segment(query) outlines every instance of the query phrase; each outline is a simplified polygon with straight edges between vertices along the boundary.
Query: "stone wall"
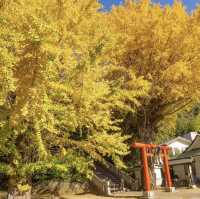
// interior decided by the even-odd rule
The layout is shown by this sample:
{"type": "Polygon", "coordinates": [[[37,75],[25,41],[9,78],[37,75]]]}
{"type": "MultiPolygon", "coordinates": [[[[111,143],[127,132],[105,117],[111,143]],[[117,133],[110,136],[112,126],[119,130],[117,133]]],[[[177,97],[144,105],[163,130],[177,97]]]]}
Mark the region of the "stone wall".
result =
{"type": "Polygon", "coordinates": [[[90,188],[89,183],[83,183],[73,182],[71,183],[63,181],[51,181],[47,182],[41,183],[33,187],[33,198],[37,198],[37,196],[46,195],[53,195],[58,198],[63,197],[67,195],[74,194],[82,194],[88,192],[90,188]]]}

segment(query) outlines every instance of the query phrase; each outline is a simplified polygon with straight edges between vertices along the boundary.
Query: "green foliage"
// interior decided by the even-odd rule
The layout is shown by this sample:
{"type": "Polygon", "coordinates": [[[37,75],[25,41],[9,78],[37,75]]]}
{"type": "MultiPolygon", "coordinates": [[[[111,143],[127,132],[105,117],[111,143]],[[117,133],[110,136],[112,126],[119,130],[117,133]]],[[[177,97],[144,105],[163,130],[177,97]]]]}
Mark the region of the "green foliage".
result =
{"type": "Polygon", "coordinates": [[[158,127],[158,132],[156,137],[155,142],[159,144],[164,143],[168,140],[172,139],[172,138],[176,137],[176,128],[177,116],[175,113],[174,115],[167,117],[163,120],[159,122],[158,127]]]}
{"type": "Polygon", "coordinates": [[[178,114],[178,116],[176,124],[176,133],[177,135],[181,135],[190,132],[196,132],[200,131],[200,107],[199,103],[197,103],[190,107],[186,110],[178,114]]]}
{"type": "Polygon", "coordinates": [[[158,127],[159,131],[156,138],[156,142],[159,143],[163,143],[167,140],[169,140],[175,137],[183,135],[190,132],[196,132],[200,131],[200,107],[199,103],[194,103],[196,104],[192,104],[176,114],[172,115],[174,116],[169,117],[161,122],[160,122],[158,127]]]}
{"type": "Polygon", "coordinates": [[[176,149],[175,148],[175,152],[174,154],[171,150],[169,153],[169,157],[171,158],[175,158],[177,157],[181,154],[180,150],[176,149]]]}

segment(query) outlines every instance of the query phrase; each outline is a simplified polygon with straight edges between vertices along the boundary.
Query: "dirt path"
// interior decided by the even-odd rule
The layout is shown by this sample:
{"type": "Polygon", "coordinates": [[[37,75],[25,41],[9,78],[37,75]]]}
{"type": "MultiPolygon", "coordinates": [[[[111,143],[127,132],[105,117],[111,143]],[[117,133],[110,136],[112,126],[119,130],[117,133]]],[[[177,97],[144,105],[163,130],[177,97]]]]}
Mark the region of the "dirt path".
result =
{"type": "MultiPolygon", "coordinates": [[[[154,199],[200,199],[200,189],[198,188],[196,189],[179,189],[172,193],[161,191],[159,191],[155,192],[155,196],[154,199]]],[[[141,199],[142,193],[140,192],[128,192],[126,193],[119,193],[114,195],[116,196],[112,197],[107,197],[99,196],[91,194],[78,195],[72,196],[68,196],[68,199],[141,199]]]]}
{"type": "MultiPolygon", "coordinates": [[[[66,195],[62,197],[57,197],[48,195],[44,196],[33,197],[32,199],[141,199],[142,193],[140,192],[128,192],[124,193],[120,193],[116,194],[112,197],[108,197],[100,196],[93,194],[87,193],[89,194],[73,195],[66,195]]],[[[200,199],[200,189],[198,188],[194,189],[179,189],[177,190],[173,193],[168,193],[163,191],[159,191],[155,192],[155,196],[154,199],[200,199]]],[[[0,192],[0,199],[6,199],[6,193],[4,192],[0,192]]]]}

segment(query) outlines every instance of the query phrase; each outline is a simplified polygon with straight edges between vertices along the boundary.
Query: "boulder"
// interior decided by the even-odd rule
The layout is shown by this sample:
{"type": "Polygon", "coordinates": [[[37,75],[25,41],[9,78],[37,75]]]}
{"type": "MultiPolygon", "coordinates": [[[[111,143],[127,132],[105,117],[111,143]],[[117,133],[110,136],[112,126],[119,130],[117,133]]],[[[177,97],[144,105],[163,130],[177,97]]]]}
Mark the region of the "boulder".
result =
{"type": "Polygon", "coordinates": [[[19,192],[15,190],[12,192],[8,193],[8,195],[7,199],[31,199],[31,190],[28,191],[23,193],[19,193],[19,192]]]}

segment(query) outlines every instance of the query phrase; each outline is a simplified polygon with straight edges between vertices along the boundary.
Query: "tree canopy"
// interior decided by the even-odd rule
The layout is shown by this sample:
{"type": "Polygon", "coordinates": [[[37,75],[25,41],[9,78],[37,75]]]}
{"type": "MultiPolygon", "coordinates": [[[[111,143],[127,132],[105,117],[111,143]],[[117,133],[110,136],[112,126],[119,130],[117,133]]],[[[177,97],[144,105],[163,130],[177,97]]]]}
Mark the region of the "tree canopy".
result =
{"type": "Polygon", "coordinates": [[[76,172],[87,177],[91,177],[91,168],[94,160],[103,162],[105,158],[111,158],[118,168],[124,166],[120,158],[128,153],[128,147],[124,141],[129,137],[123,136],[120,128],[121,118],[114,118],[115,110],[125,110],[129,108],[124,102],[128,99],[137,105],[137,98],[147,94],[148,84],[143,78],[136,78],[133,72],[121,71],[109,54],[115,42],[112,38],[113,34],[107,29],[105,15],[99,12],[100,4],[95,0],[68,1],[56,0],[24,0],[10,1],[1,1],[0,23],[1,27],[0,38],[0,158],[0,171],[6,173],[10,179],[10,187],[22,190],[30,180],[34,173],[54,170],[61,178],[67,177],[75,168],[76,172]],[[124,82],[124,76],[128,76],[129,82],[124,82]],[[129,88],[134,83],[134,87],[129,88]]]}
{"type": "Polygon", "coordinates": [[[199,62],[200,58],[199,51],[199,9],[190,14],[186,11],[184,7],[178,0],[171,6],[161,6],[153,3],[149,0],[142,1],[128,1],[123,5],[114,8],[109,15],[110,23],[110,27],[113,27],[113,31],[117,33],[118,37],[118,45],[112,56],[116,59],[117,63],[121,65],[125,68],[134,70],[136,77],[142,77],[150,83],[149,95],[140,100],[141,105],[137,110],[137,114],[131,118],[135,118],[135,125],[131,124],[133,129],[139,133],[139,137],[143,140],[150,141],[154,140],[158,131],[159,126],[164,119],[176,113],[199,98],[199,93],[200,69],[199,62]]]}
{"type": "MultiPolygon", "coordinates": [[[[190,107],[199,100],[200,70],[200,36],[200,7],[190,15],[180,2],[176,1],[172,7],[168,6],[163,7],[148,0],[134,1],[129,0],[122,5],[114,8],[109,12],[102,12],[100,3],[96,0],[17,0],[0,0],[0,136],[0,171],[9,176],[11,188],[21,190],[28,189],[34,174],[52,172],[56,178],[74,179],[78,176],[84,178],[90,178],[92,174],[91,170],[95,161],[104,162],[109,159],[118,167],[124,167],[123,157],[129,153],[129,143],[138,138],[144,142],[150,142],[173,136],[178,112],[190,107]]],[[[196,116],[196,120],[190,122],[192,127],[197,128],[199,121],[196,116]]]]}

